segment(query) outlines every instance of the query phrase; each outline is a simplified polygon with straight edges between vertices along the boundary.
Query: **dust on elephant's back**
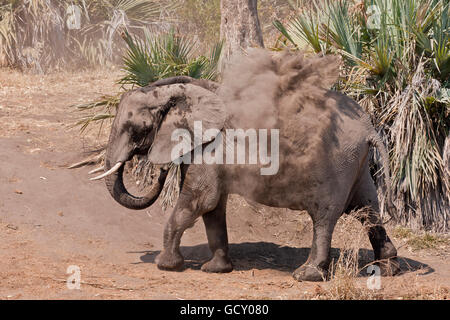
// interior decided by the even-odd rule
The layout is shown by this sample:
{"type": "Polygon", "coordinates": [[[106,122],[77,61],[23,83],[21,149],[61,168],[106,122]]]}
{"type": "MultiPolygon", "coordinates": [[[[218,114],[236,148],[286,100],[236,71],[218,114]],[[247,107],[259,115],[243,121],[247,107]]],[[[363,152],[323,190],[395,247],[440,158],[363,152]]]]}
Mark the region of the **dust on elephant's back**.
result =
{"type": "Polygon", "coordinates": [[[317,207],[316,195],[312,191],[322,187],[324,193],[322,197],[333,197],[342,190],[337,176],[348,163],[349,158],[357,158],[368,151],[360,147],[368,144],[354,142],[365,139],[368,126],[368,119],[364,119],[364,114],[359,106],[350,99],[345,96],[333,91],[323,90],[320,96],[310,95],[294,104],[291,97],[287,95],[284,99],[291,99],[290,103],[283,104],[283,98],[279,107],[280,113],[278,124],[280,132],[279,151],[279,171],[274,175],[262,176],[255,170],[241,170],[237,167],[235,177],[239,181],[241,192],[251,193],[254,200],[265,204],[296,209],[304,209],[317,207]],[[331,179],[337,181],[333,186],[326,183],[331,179]],[[301,204],[298,199],[304,199],[301,204]],[[290,110],[285,106],[291,106],[290,110]],[[296,104],[296,108],[291,107],[296,104]]]}

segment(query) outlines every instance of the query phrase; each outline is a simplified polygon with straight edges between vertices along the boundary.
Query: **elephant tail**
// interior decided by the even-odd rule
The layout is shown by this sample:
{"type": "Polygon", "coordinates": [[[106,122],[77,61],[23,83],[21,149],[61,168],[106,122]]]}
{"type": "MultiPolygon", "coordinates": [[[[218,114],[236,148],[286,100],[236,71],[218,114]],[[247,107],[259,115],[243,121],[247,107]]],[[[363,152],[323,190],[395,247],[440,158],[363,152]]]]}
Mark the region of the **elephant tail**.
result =
{"type": "Polygon", "coordinates": [[[381,159],[381,163],[383,168],[383,172],[387,193],[386,200],[386,204],[389,214],[394,220],[398,220],[397,209],[394,204],[393,199],[391,179],[390,173],[390,169],[389,155],[385,146],[377,132],[373,129],[371,134],[369,134],[368,140],[369,144],[375,147],[378,151],[380,155],[381,159]]]}

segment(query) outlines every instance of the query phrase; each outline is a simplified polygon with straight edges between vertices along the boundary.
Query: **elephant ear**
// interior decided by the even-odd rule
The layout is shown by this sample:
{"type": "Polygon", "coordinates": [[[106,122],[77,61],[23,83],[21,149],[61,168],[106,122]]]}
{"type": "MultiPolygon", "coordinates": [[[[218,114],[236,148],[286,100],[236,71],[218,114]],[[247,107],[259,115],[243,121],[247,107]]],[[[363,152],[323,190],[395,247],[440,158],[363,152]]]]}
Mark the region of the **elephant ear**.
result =
{"type": "Polygon", "coordinates": [[[177,129],[184,129],[188,130],[191,136],[192,144],[192,150],[200,145],[214,140],[215,137],[205,141],[194,141],[194,121],[201,121],[203,131],[210,129],[216,129],[221,130],[224,126],[226,118],[226,112],[225,107],[221,99],[214,93],[202,87],[191,84],[174,84],[155,88],[148,92],[151,98],[149,103],[153,106],[160,106],[163,108],[169,108],[160,125],[151,148],[148,155],[148,160],[154,164],[164,164],[172,162],[171,154],[174,147],[180,143],[180,141],[172,141],[172,133],[177,129]]]}

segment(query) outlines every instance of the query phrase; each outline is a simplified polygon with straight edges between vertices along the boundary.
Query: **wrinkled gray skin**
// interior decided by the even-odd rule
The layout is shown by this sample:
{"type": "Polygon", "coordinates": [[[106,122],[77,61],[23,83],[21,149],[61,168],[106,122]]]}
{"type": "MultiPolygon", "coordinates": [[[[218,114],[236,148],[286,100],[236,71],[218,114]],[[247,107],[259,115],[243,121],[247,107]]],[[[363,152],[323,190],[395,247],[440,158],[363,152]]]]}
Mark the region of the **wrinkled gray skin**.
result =
{"type": "MultiPolygon", "coordinates": [[[[239,194],[249,200],[273,207],[307,210],[313,221],[313,242],[308,260],[293,272],[294,279],[309,281],[321,281],[326,279],[330,260],[330,247],[333,230],[339,217],[353,209],[367,206],[372,209],[367,218],[372,225],[367,232],[374,250],[375,260],[385,260],[380,263],[383,274],[394,274],[399,270],[396,258],[397,252],[381,223],[376,188],[369,172],[368,159],[370,145],[375,145],[383,157],[383,165],[387,167],[386,152],[367,117],[353,100],[334,92],[329,92],[329,98],[336,102],[336,108],[330,112],[329,121],[321,121],[321,112],[326,109],[304,110],[302,117],[311,122],[305,125],[299,124],[296,136],[302,137],[303,148],[294,145],[280,134],[280,168],[278,174],[271,176],[261,176],[257,166],[227,165],[182,165],[182,178],[180,196],[164,229],[164,248],[156,259],[158,267],[165,270],[181,270],[184,262],[179,249],[182,234],[187,228],[192,227],[197,219],[203,217],[212,258],[202,266],[202,270],[208,272],[230,272],[233,268],[228,252],[227,228],[225,215],[228,194],[239,194]],[[311,123],[315,126],[318,130],[311,129],[311,123]]],[[[212,93],[218,88],[213,82],[192,79],[187,77],[175,77],[156,82],[149,86],[123,95],[112,129],[106,155],[106,171],[119,161],[128,161],[136,154],[149,154],[150,158],[157,158],[171,149],[164,150],[165,145],[170,146],[169,141],[164,141],[157,149],[158,154],[151,155],[156,133],[169,121],[169,113],[173,112],[182,117],[193,111],[183,103],[183,94],[178,93],[161,100],[161,95],[176,89],[183,93],[187,86],[198,86],[212,93]]],[[[117,173],[106,178],[107,187],[114,199],[127,208],[143,209],[153,204],[161,192],[167,173],[163,168],[158,181],[147,196],[136,197],[128,193],[122,181],[123,165],[117,173]]],[[[174,127],[183,127],[183,123],[178,119],[174,127]]],[[[194,115],[201,120],[202,113],[194,115]]]]}

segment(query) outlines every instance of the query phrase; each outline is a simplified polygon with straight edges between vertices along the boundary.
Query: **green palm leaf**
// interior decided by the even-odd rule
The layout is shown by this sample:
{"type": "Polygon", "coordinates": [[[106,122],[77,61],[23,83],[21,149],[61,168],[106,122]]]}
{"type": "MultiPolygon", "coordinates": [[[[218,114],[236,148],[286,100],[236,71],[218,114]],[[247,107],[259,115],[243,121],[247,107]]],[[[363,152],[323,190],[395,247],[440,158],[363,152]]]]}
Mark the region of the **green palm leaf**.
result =
{"type": "Polygon", "coordinates": [[[212,50],[209,57],[201,56],[195,57],[196,42],[186,37],[179,36],[172,30],[166,34],[154,36],[147,30],[143,40],[131,36],[126,31],[123,37],[127,45],[128,49],[124,57],[124,66],[125,76],[118,82],[122,84],[128,84],[140,86],[144,86],[159,79],[171,76],[186,75],[195,78],[204,78],[214,80],[218,77],[217,69],[223,46],[221,42],[213,46],[212,50]]]}

